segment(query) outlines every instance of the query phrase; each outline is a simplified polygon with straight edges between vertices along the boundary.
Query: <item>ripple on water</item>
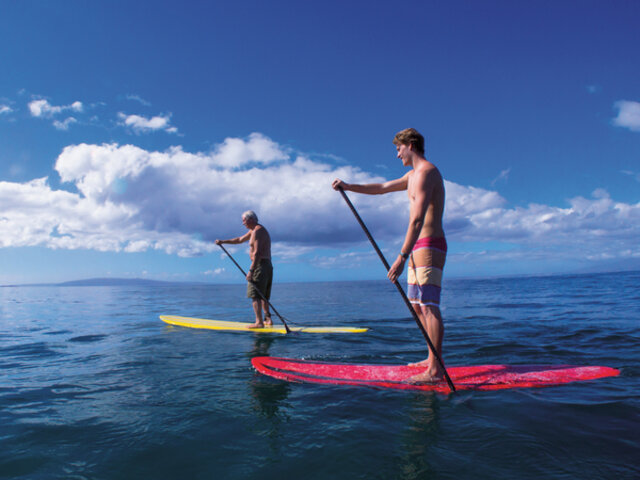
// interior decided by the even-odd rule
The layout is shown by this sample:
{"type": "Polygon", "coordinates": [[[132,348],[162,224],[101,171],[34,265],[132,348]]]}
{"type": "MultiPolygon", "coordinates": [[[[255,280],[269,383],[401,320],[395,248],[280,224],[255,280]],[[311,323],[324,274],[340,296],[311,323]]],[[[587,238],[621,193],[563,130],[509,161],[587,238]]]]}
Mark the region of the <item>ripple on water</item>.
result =
{"type": "Polygon", "coordinates": [[[85,343],[89,343],[98,342],[108,337],[108,335],[101,334],[97,334],[95,335],[84,335],[73,337],[68,340],[70,342],[85,343]]]}

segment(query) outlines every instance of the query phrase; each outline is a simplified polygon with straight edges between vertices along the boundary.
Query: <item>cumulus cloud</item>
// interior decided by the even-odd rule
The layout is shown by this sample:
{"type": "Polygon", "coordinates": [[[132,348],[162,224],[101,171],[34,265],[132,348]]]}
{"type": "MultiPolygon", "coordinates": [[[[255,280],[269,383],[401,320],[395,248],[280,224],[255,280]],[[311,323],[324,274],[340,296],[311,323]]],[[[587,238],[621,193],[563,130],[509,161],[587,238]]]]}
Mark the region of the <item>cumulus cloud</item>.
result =
{"type": "Polygon", "coordinates": [[[30,102],[28,106],[32,116],[37,117],[50,118],[65,111],[83,112],[83,104],[79,101],[73,102],[72,104],[64,106],[56,106],[52,105],[45,99],[38,99],[30,102]]]}
{"type": "Polygon", "coordinates": [[[605,190],[595,190],[591,198],[577,197],[570,200],[567,208],[533,204],[525,208],[493,208],[468,214],[468,224],[458,232],[457,239],[471,241],[510,241],[523,244],[534,245],[561,246],[572,245],[597,251],[603,249],[614,251],[621,245],[626,244],[633,245],[634,239],[640,235],[640,203],[630,204],[614,201],[605,190]]]}
{"type": "Polygon", "coordinates": [[[633,131],[640,132],[640,102],[628,101],[619,101],[615,103],[615,106],[618,110],[618,116],[613,120],[613,124],[617,126],[627,128],[633,131]]]}
{"type": "Polygon", "coordinates": [[[9,114],[13,112],[13,110],[10,106],[2,104],[0,104],[0,115],[5,115],[9,114]]]}
{"type": "Polygon", "coordinates": [[[241,167],[253,162],[266,165],[280,160],[284,160],[289,157],[282,147],[265,137],[256,133],[249,135],[248,141],[237,138],[226,138],[222,144],[217,146],[213,155],[214,162],[217,166],[231,168],[241,167]]]}
{"type": "Polygon", "coordinates": [[[120,124],[131,129],[136,133],[146,133],[161,130],[170,133],[177,133],[177,128],[170,125],[170,119],[171,115],[159,116],[154,116],[150,118],[138,115],[128,115],[119,111],[118,116],[120,120],[120,124]]]}
{"type": "MultiPolygon", "coordinates": [[[[377,182],[383,179],[355,167],[329,164],[295,153],[261,134],[255,133],[246,138],[228,138],[208,153],[190,153],[177,146],[163,152],[149,151],[133,145],[104,144],[100,145],[80,144],[66,147],[56,161],[55,168],[66,188],[53,190],[45,177],[24,183],[0,182],[0,246],[42,246],[56,248],[135,252],[158,250],[182,256],[195,256],[217,250],[212,240],[237,236],[244,231],[239,217],[244,210],[253,209],[270,230],[274,241],[274,255],[291,260],[300,254],[311,258],[318,247],[341,247],[366,242],[360,229],[341,197],[329,186],[336,176],[350,182],[377,182]]],[[[579,197],[571,199],[562,207],[536,204],[513,208],[497,192],[447,181],[445,228],[450,240],[461,242],[513,242],[522,246],[543,246],[550,256],[555,251],[566,252],[568,244],[585,256],[620,255],[624,252],[638,252],[637,240],[640,236],[640,204],[615,202],[605,190],[596,190],[589,198],[579,197]]],[[[349,196],[377,240],[393,243],[403,239],[408,219],[407,193],[398,192],[382,197],[353,194],[349,196]]],[[[329,258],[325,251],[313,261],[319,265],[328,265],[341,260],[329,258]]]]}

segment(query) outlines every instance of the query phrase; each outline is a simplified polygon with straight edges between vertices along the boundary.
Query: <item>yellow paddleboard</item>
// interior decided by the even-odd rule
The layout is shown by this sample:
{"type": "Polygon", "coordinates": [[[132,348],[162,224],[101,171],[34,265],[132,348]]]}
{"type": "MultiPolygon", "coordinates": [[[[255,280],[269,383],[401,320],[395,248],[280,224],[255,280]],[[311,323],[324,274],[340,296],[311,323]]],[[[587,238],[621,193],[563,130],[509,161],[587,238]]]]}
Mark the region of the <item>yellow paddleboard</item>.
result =
{"type": "MultiPolygon", "coordinates": [[[[168,315],[161,315],[160,319],[166,323],[174,325],[192,328],[206,329],[228,331],[244,331],[260,333],[275,333],[286,334],[286,330],[283,325],[276,325],[269,327],[250,329],[250,323],[214,320],[168,315]]],[[[366,332],[369,328],[347,327],[305,327],[289,326],[291,332],[314,333],[359,333],[366,332]]]]}

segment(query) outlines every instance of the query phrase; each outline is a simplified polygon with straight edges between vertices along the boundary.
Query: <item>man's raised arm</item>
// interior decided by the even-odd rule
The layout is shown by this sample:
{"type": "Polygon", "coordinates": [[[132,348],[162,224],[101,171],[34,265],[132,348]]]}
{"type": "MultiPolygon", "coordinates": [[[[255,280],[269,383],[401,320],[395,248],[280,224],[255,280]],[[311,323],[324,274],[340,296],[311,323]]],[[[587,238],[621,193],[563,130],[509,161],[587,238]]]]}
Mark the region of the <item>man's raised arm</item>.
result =
{"type": "Polygon", "coordinates": [[[333,190],[338,190],[341,188],[346,191],[354,191],[352,192],[372,195],[383,194],[391,192],[406,190],[408,185],[408,174],[407,174],[400,178],[382,183],[358,184],[349,184],[339,179],[335,179],[332,184],[333,190]]]}
{"type": "Polygon", "coordinates": [[[251,232],[247,232],[245,235],[231,239],[226,240],[222,240],[218,239],[214,242],[218,245],[225,243],[228,244],[239,244],[248,241],[251,235],[251,232]]]}

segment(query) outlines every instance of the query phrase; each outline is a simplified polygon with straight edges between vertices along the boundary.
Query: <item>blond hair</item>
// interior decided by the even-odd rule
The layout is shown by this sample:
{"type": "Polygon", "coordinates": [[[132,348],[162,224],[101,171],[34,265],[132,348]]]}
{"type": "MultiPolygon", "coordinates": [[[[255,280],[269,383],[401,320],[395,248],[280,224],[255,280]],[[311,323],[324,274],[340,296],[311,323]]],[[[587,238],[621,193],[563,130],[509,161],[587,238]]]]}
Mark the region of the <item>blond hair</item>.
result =
{"type": "Polygon", "coordinates": [[[416,129],[412,128],[407,128],[397,133],[394,138],[393,143],[396,145],[411,145],[414,151],[420,155],[424,155],[424,138],[416,129]]]}

